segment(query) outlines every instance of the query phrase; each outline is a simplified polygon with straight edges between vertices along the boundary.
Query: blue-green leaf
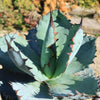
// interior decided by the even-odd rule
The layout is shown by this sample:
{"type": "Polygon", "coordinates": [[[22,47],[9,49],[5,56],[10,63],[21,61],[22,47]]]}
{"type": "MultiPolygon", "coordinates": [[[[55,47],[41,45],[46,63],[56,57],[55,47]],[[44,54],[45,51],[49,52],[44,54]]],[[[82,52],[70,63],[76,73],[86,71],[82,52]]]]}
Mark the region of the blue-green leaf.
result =
{"type": "Polygon", "coordinates": [[[82,25],[74,25],[72,26],[69,20],[58,10],[52,12],[52,20],[54,28],[52,27],[51,23],[46,19],[50,19],[51,21],[51,15],[49,12],[47,15],[43,16],[43,19],[39,22],[39,26],[37,26],[37,34],[36,34],[41,50],[42,48],[41,61],[41,66],[43,69],[44,73],[48,73],[46,74],[48,77],[52,76],[52,74],[49,66],[48,65],[53,61],[48,60],[50,59],[52,60],[52,57],[49,55],[52,55],[56,57],[53,59],[56,64],[52,65],[51,63],[51,65],[54,69],[53,68],[52,71],[54,74],[53,76],[55,77],[59,75],[65,71],[66,69],[66,65],[69,65],[72,60],[76,54],[79,49],[83,39],[83,30],[79,27],[82,25]],[[52,43],[54,45],[53,50],[54,52],[51,51],[51,48],[46,48],[51,46],[52,43]],[[56,35],[53,34],[57,33],[56,34],[56,35]],[[53,70],[54,70],[56,71],[54,72],[53,70]],[[53,40],[55,39],[56,41],[53,40]],[[81,38],[78,38],[79,37],[81,38]]]}
{"type": "Polygon", "coordinates": [[[84,36],[82,44],[78,52],[72,61],[68,66],[66,70],[66,73],[69,74],[73,73],[78,72],[81,70],[83,70],[89,66],[89,64],[91,64],[92,63],[95,56],[96,47],[95,46],[95,42],[96,38],[85,36],[84,36]]]}
{"type": "Polygon", "coordinates": [[[49,93],[48,88],[46,85],[47,84],[40,84],[39,82],[33,81],[35,82],[21,83],[17,82],[13,82],[11,83],[12,87],[16,92],[16,94],[20,99],[21,100],[40,100],[38,99],[43,100],[54,100],[51,98],[54,98],[47,93],[49,93]]]}
{"type": "Polygon", "coordinates": [[[10,58],[7,51],[7,45],[5,39],[5,37],[0,37],[0,65],[4,66],[3,67],[3,69],[10,70],[10,71],[22,73],[23,72],[19,70],[14,64],[10,58]]]}
{"type": "Polygon", "coordinates": [[[33,52],[34,50],[39,57],[41,55],[41,51],[39,45],[38,40],[36,36],[37,30],[35,29],[33,29],[29,31],[28,35],[26,35],[26,38],[30,46],[33,50],[33,52]]]}
{"type": "Polygon", "coordinates": [[[43,70],[43,72],[47,75],[45,76],[51,77],[53,74],[55,70],[56,55],[55,50],[52,49],[56,49],[52,47],[55,45],[55,40],[56,42],[55,37],[56,34],[54,32],[54,25],[52,17],[52,14],[50,14],[50,20],[47,31],[46,32],[46,36],[42,46],[41,59],[41,66],[43,70]]]}
{"type": "MultiPolygon", "coordinates": [[[[94,76],[94,74],[92,68],[88,67],[89,64],[92,63],[93,59],[95,56],[96,47],[95,46],[95,38],[84,36],[82,45],[79,50],[78,52],[70,64],[68,65],[66,70],[65,73],[64,73],[56,78],[52,79],[48,81],[47,80],[47,84],[48,84],[51,91],[51,94],[58,97],[63,96],[68,96],[68,98],[73,99],[77,99],[75,98],[79,99],[83,98],[87,99],[88,98],[95,97],[97,90],[98,85],[98,81],[94,76]],[[87,54],[88,53],[90,54],[87,54]]],[[[66,98],[64,99],[66,100],[66,98]]]]}
{"type": "Polygon", "coordinates": [[[70,29],[69,33],[70,34],[65,37],[67,38],[62,51],[61,52],[61,53],[58,58],[56,66],[57,66],[54,76],[54,77],[57,76],[65,71],[67,66],[69,65],[74,57],[78,51],[82,43],[83,37],[83,31],[84,30],[80,29],[80,25],[72,25],[74,26],[70,29]],[[78,38],[79,37],[81,38],[78,38]]]}
{"type": "Polygon", "coordinates": [[[30,82],[28,81],[34,80],[33,77],[28,76],[30,75],[25,74],[13,73],[7,70],[1,69],[0,72],[0,93],[2,94],[3,98],[3,100],[9,100],[6,98],[9,98],[11,100],[18,100],[15,93],[12,89],[12,88],[9,83],[12,81],[12,82],[16,81],[21,82],[30,82]]]}
{"type": "Polygon", "coordinates": [[[76,56],[80,63],[81,63],[86,66],[92,63],[95,56],[96,51],[96,47],[95,44],[96,38],[88,36],[84,36],[84,39],[81,47],[78,52],[76,56]]]}
{"type": "Polygon", "coordinates": [[[39,26],[37,26],[37,32],[36,36],[38,40],[40,48],[41,49],[42,49],[42,45],[45,38],[47,29],[48,29],[49,21],[48,19],[50,18],[50,14],[46,14],[48,15],[43,16],[43,19],[39,21],[39,26]]]}
{"type": "Polygon", "coordinates": [[[7,37],[6,40],[8,47],[8,53],[10,57],[16,66],[18,68],[24,72],[32,76],[37,80],[39,81],[43,81],[47,79],[49,79],[41,72],[40,67],[40,63],[38,57],[30,47],[27,42],[28,41],[26,41],[21,37],[18,36],[14,39],[12,40],[14,41],[8,42],[7,37]],[[20,51],[19,49],[20,47],[20,51]]]}
{"type": "Polygon", "coordinates": [[[88,96],[90,97],[94,95],[95,96],[97,91],[98,81],[95,77],[91,77],[95,74],[92,73],[92,70],[91,72],[89,67],[88,69],[86,69],[83,71],[79,73],[74,74],[70,75],[72,74],[64,74],[59,77],[58,78],[47,81],[47,83],[50,89],[51,94],[54,96],[60,97],[73,96],[78,94],[76,93],[80,93],[81,97],[82,95],[87,96],[88,96]]]}
{"type": "MultiPolygon", "coordinates": [[[[68,32],[68,28],[69,30],[71,26],[70,22],[71,21],[67,19],[59,10],[56,10],[52,12],[52,15],[55,28],[54,32],[57,33],[57,32],[62,33],[63,28],[64,30],[63,34],[64,33],[68,33],[64,31],[67,30],[68,32]]],[[[36,36],[38,40],[40,47],[40,49],[42,49],[42,45],[44,40],[45,40],[47,29],[48,29],[49,21],[48,19],[50,19],[50,13],[46,14],[48,15],[43,16],[42,20],[39,21],[39,26],[37,26],[37,32],[36,36]]]]}
{"type": "Polygon", "coordinates": [[[56,53],[57,57],[58,59],[58,57],[61,53],[64,47],[65,41],[66,43],[67,35],[69,34],[69,30],[71,26],[70,20],[69,20],[58,10],[57,10],[52,13],[53,17],[53,19],[55,27],[55,31],[57,34],[55,38],[57,39],[56,44],[56,51],[57,55],[56,53]]]}

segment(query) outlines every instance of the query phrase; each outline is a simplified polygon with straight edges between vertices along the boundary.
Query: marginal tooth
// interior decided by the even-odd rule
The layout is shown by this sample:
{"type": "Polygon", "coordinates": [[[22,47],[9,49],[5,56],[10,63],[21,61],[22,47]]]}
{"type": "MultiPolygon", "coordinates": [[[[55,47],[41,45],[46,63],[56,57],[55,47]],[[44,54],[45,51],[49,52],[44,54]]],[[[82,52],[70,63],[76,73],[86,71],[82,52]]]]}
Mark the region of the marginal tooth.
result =
{"type": "Polygon", "coordinates": [[[56,43],[58,40],[60,39],[56,39],[56,43]]]}
{"type": "Polygon", "coordinates": [[[19,90],[16,90],[15,93],[17,94],[19,90]]]}
{"type": "Polygon", "coordinates": [[[83,20],[83,16],[82,15],[80,23],[80,27],[82,27],[83,20]]]}
{"type": "Polygon", "coordinates": [[[37,42],[37,40],[34,41],[37,42]]]}
{"type": "Polygon", "coordinates": [[[12,37],[10,41],[11,42],[16,38],[12,37]]]}
{"type": "Polygon", "coordinates": [[[97,57],[97,55],[94,56],[97,57]]]}
{"type": "Polygon", "coordinates": [[[92,63],[95,63],[93,60],[92,63]]]}
{"type": "Polygon", "coordinates": [[[50,10],[50,23],[53,28],[54,28],[54,25],[52,16],[52,12],[50,10]]]}
{"type": "Polygon", "coordinates": [[[11,81],[7,82],[12,86],[12,82],[11,81]]]}
{"type": "Polygon", "coordinates": [[[29,59],[23,59],[24,63],[29,59]]]}
{"type": "Polygon", "coordinates": [[[13,48],[11,46],[9,43],[5,37],[5,39],[8,47],[8,50],[13,48]]]}
{"type": "Polygon", "coordinates": [[[56,35],[59,33],[57,32],[53,33],[56,35]]]}
{"type": "Polygon", "coordinates": [[[73,48],[73,45],[70,45],[70,48],[73,48]]]}
{"type": "Polygon", "coordinates": [[[20,51],[15,51],[19,54],[20,54],[20,51]]]}
{"type": "MultiPolygon", "coordinates": [[[[19,100],[21,100],[21,97],[23,96],[19,96],[18,93],[19,90],[15,90],[16,95],[18,96],[19,100]]],[[[12,87],[13,87],[12,84],[13,83],[10,83],[12,87]]]]}
{"type": "MultiPolygon", "coordinates": [[[[55,37],[58,33],[59,32],[54,32],[55,37]]],[[[54,36],[54,40],[56,43],[57,40],[54,36]]]]}
{"type": "Polygon", "coordinates": [[[22,96],[18,96],[19,98],[19,100],[21,100],[22,96]]]}
{"type": "MultiPolygon", "coordinates": [[[[23,96],[19,96],[18,93],[19,90],[15,90],[16,95],[18,96],[19,100],[21,100],[21,97],[23,96]]],[[[10,99],[9,98],[9,100],[10,100],[10,99]]]]}
{"type": "Polygon", "coordinates": [[[33,69],[31,68],[26,65],[26,66],[28,69],[29,70],[33,69]]]}
{"type": "Polygon", "coordinates": [[[68,53],[66,54],[70,56],[71,54],[72,53],[68,53]]]}
{"type": "Polygon", "coordinates": [[[27,40],[27,42],[28,42],[32,40],[27,40]]]}
{"type": "Polygon", "coordinates": [[[67,66],[69,62],[67,62],[66,65],[67,66]]]}
{"type": "Polygon", "coordinates": [[[80,93],[80,91],[79,93],[76,89],[76,94],[79,95],[80,93]]]}

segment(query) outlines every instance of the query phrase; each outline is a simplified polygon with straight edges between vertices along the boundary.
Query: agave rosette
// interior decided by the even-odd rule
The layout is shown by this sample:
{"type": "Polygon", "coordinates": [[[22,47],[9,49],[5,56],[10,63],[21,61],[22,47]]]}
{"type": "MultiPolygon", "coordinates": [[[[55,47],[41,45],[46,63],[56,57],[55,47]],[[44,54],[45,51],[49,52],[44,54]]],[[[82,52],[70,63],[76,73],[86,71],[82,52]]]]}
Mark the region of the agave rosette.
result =
{"type": "Polygon", "coordinates": [[[76,99],[83,99],[92,98],[96,97],[96,95],[98,88],[98,80],[95,76],[92,69],[88,66],[93,62],[93,58],[95,57],[96,46],[95,48],[95,42],[96,38],[85,36],[83,36],[83,30],[81,29],[82,21],[82,19],[80,23],[81,24],[71,24],[69,20],[58,10],[54,10],[56,11],[51,12],[44,16],[43,17],[41,21],[40,19],[39,25],[35,28],[37,29],[30,30],[28,35],[26,36],[26,40],[24,39],[20,36],[9,34],[1,38],[0,39],[0,63],[3,67],[1,71],[0,79],[1,83],[0,90],[2,94],[11,95],[11,94],[15,96],[16,93],[16,99],[23,100],[39,100],[37,99],[46,100],[50,100],[65,99],[65,100],[69,98],[76,99]],[[7,93],[11,89],[15,90],[14,91],[7,93]],[[7,89],[5,93],[4,89],[7,89]],[[11,88],[8,90],[7,87],[11,88]]]}

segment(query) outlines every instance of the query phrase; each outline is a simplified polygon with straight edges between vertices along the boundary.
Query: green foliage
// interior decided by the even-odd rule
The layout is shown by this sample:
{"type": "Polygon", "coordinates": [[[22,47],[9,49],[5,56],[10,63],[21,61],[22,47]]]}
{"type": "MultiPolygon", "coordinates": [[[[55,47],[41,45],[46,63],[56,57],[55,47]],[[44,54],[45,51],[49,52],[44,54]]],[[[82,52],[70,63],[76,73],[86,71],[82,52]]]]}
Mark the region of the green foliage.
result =
{"type": "Polygon", "coordinates": [[[99,3],[98,0],[79,0],[78,2],[79,6],[81,6],[87,8],[92,8],[97,7],[95,6],[99,3]]]}
{"type": "Polygon", "coordinates": [[[36,29],[31,30],[27,36],[26,34],[26,40],[19,36],[11,34],[9,34],[5,36],[0,38],[0,63],[3,67],[3,68],[0,72],[0,92],[4,95],[8,95],[13,98],[14,97],[16,97],[16,100],[40,100],[38,99],[45,100],[56,100],[63,99],[61,100],[74,99],[78,100],[80,99],[85,100],[89,98],[93,99],[98,96],[95,94],[99,92],[99,86],[98,81],[100,80],[94,76],[93,69],[89,66],[93,61],[94,56],[95,58],[95,50],[96,52],[95,42],[96,38],[85,36],[83,36],[83,30],[81,29],[82,21],[82,19],[80,23],[81,24],[76,24],[72,25],[68,19],[58,10],[54,10],[56,11],[51,12],[44,16],[42,20],[40,20],[39,24],[36,29]]]}
{"type": "Polygon", "coordinates": [[[32,0],[15,0],[14,4],[16,8],[17,6],[18,8],[19,9],[31,10],[30,11],[35,8],[34,7],[32,4],[32,0]]]}
{"type": "Polygon", "coordinates": [[[0,3],[0,7],[1,5],[0,10],[0,15],[1,13],[0,20],[1,18],[0,24],[3,25],[2,29],[12,30],[12,29],[16,28],[20,29],[24,31],[24,30],[29,29],[32,27],[26,23],[25,24],[24,17],[26,17],[30,12],[34,11],[34,3],[33,5],[32,0],[3,0],[3,1],[1,0],[0,3]]]}
{"type": "Polygon", "coordinates": [[[8,7],[11,7],[12,3],[12,0],[3,0],[3,4],[8,7]]]}
{"type": "Polygon", "coordinates": [[[100,35],[100,34],[95,34],[96,37],[99,37],[100,35]]]}

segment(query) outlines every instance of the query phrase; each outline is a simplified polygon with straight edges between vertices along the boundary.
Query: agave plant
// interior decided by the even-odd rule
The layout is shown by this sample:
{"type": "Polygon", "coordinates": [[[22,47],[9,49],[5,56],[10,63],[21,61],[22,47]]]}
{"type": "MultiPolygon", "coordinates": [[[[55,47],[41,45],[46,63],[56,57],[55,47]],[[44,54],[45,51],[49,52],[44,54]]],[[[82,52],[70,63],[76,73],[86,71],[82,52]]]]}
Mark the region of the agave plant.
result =
{"type": "Polygon", "coordinates": [[[80,99],[95,98],[99,90],[98,78],[96,78],[91,67],[89,66],[93,61],[94,56],[95,58],[95,50],[96,52],[95,42],[96,38],[85,36],[83,36],[83,30],[81,29],[82,21],[82,19],[80,23],[81,24],[71,24],[69,20],[58,10],[54,10],[56,11],[51,12],[44,16],[43,17],[41,21],[40,19],[39,25],[34,29],[30,30],[28,35],[26,35],[26,40],[22,38],[22,37],[15,34],[11,34],[5,35],[6,36],[0,38],[0,63],[3,67],[4,68],[0,70],[0,91],[2,98],[6,98],[3,100],[10,98],[18,100],[56,100],[60,99],[65,100],[72,98],[70,99],[80,99]]]}

